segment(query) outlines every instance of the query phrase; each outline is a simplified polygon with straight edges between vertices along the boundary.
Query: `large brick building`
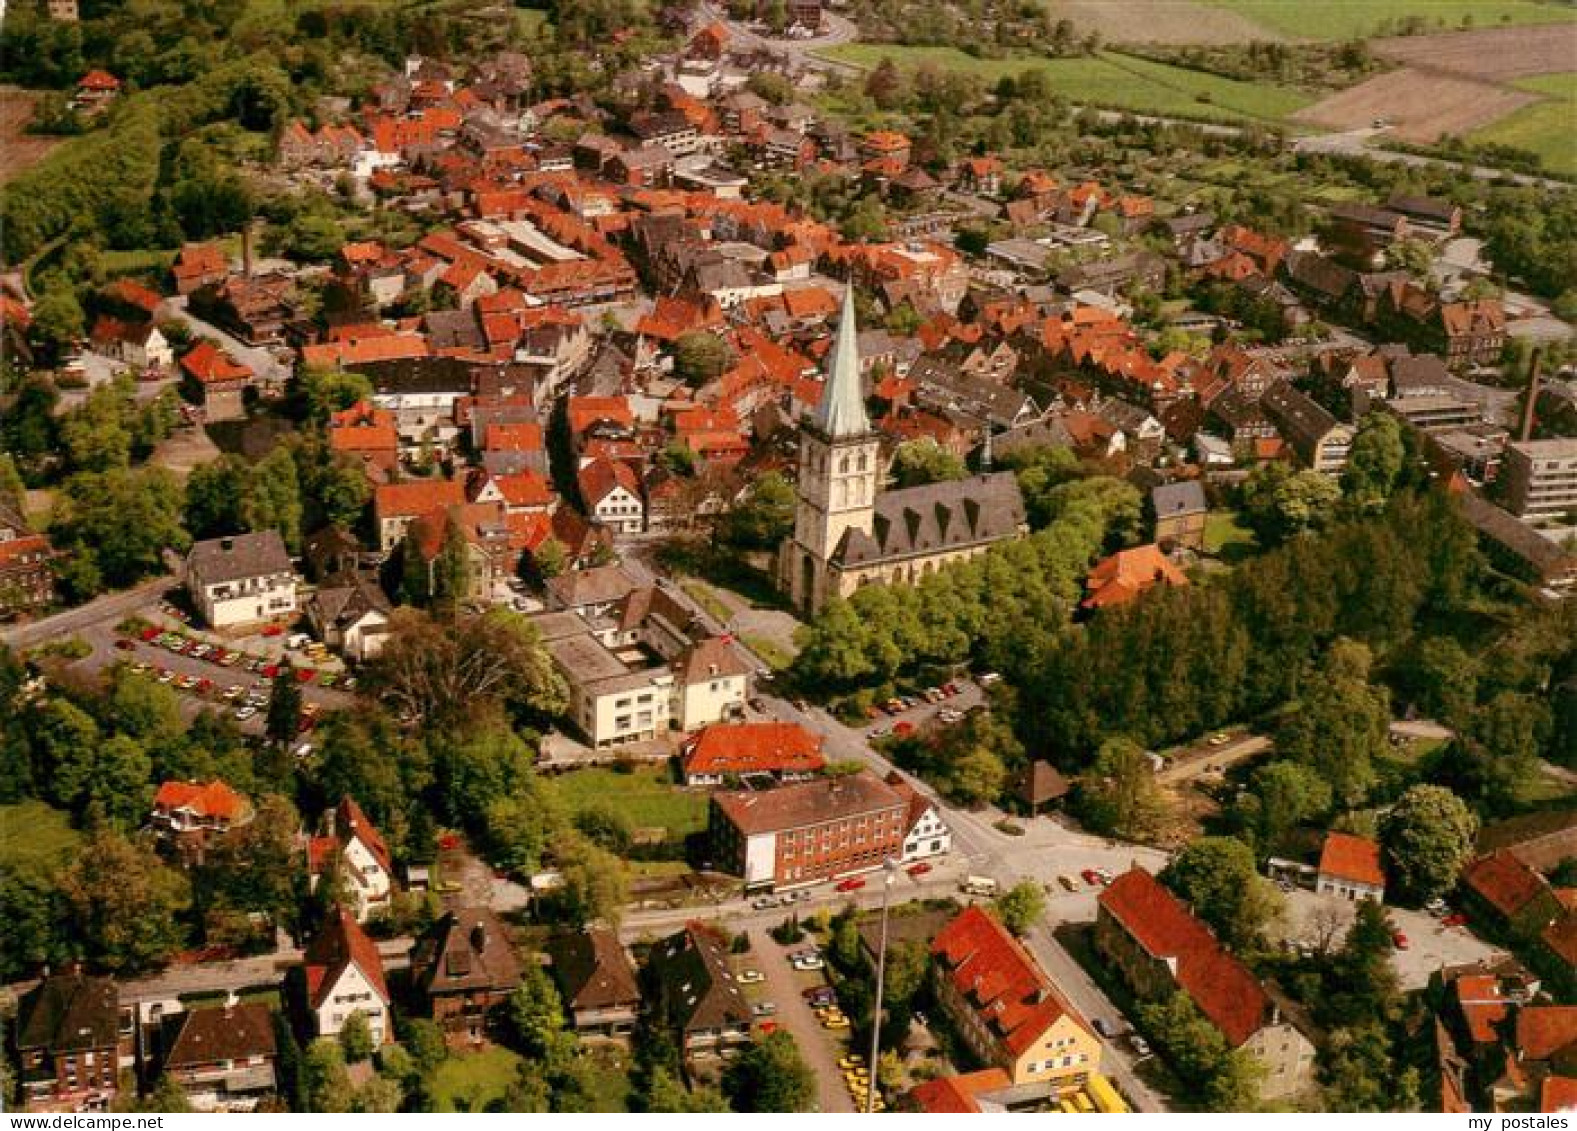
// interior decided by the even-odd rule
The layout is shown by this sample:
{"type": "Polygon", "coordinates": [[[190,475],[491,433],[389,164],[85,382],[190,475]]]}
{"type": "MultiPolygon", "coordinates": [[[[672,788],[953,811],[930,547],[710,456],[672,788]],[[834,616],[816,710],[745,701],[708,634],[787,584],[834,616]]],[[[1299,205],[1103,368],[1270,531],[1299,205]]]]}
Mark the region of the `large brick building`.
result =
{"type": "Polygon", "coordinates": [[[23,998],[15,1031],[15,1043],[20,1065],[20,1094],[27,1110],[65,1112],[105,1110],[115,1100],[123,1055],[129,1062],[130,1036],[122,1037],[118,990],[113,979],[86,976],[77,971],[48,977],[23,998]]]}
{"type": "Polygon", "coordinates": [[[719,866],[744,876],[747,889],[795,887],[877,869],[888,859],[901,859],[904,850],[908,799],[872,774],[864,773],[810,781],[763,791],[733,791],[712,796],[709,834],[719,866]]]}

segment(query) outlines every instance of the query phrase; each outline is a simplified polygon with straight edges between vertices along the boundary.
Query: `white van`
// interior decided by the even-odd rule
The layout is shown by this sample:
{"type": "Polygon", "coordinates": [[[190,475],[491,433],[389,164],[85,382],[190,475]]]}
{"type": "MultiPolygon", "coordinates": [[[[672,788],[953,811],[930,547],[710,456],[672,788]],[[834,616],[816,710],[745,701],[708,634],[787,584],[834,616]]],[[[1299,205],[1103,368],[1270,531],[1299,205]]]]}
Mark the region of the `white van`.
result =
{"type": "Polygon", "coordinates": [[[962,885],[962,891],[967,894],[976,896],[993,897],[998,894],[999,888],[997,881],[991,878],[971,875],[966,877],[962,885]]]}

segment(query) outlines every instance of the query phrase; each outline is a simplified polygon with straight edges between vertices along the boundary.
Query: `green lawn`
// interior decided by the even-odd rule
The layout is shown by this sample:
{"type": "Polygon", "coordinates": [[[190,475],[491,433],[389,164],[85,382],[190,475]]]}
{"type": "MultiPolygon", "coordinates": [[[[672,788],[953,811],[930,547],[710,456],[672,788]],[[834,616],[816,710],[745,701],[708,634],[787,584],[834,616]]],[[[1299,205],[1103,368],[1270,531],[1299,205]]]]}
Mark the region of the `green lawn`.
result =
{"type": "Polygon", "coordinates": [[[772,640],[762,636],[747,634],[740,637],[746,646],[773,669],[779,671],[786,669],[793,663],[794,658],[793,654],[772,640]]]}
{"type": "Polygon", "coordinates": [[[1072,101],[1135,111],[1237,121],[1248,119],[1279,121],[1314,101],[1308,94],[1288,88],[1236,81],[1113,52],[1103,52],[1095,57],[1056,59],[1022,56],[1000,59],[980,59],[953,48],[851,43],[828,50],[830,56],[865,67],[875,67],[883,57],[891,56],[899,66],[911,69],[928,62],[942,68],[970,71],[991,84],[1005,75],[1018,75],[1031,67],[1043,71],[1054,90],[1072,101]]]}
{"type": "Polygon", "coordinates": [[[70,827],[66,814],[39,801],[26,801],[13,805],[0,806],[0,873],[33,874],[67,860],[80,842],[80,835],[70,827]]]}
{"type": "Polygon", "coordinates": [[[1233,511],[1215,511],[1207,515],[1204,537],[1204,546],[1206,553],[1216,555],[1229,564],[1235,563],[1252,554],[1257,548],[1256,536],[1238,521],[1237,513],[1233,511]]]}
{"type": "Polygon", "coordinates": [[[1511,85],[1544,96],[1545,100],[1519,109],[1508,116],[1469,135],[1470,141],[1500,144],[1530,151],[1538,155],[1550,170],[1568,175],[1577,174],[1577,73],[1563,73],[1519,80],[1511,85]]]}
{"type": "Polygon", "coordinates": [[[485,1112],[491,1104],[502,1100],[523,1059],[507,1049],[494,1047],[484,1051],[453,1056],[442,1063],[434,1074],[430,1087],[434,1108],[437,1112],[485,1112]]]}
{"type": "Polygon", "coordinates": [[[733,615],[732,609],[718,597],[709,584],[699,580],[687,579],[680,582],[681,587],[688,596],[703,608],[705,612],[721,624],[726,625],[733,615]]]}
{"type": "Polygon", "coordinates": [[[703,793],[688,792],[673,783],[667,767],[640,766],[628,773],[601,767],[573,771],[553,779],[552,783],[572,815],[596,805],[607,806],[622,814],[632,827],[665,827],[670,839],[679,839],[705,828],[707,819],[707,798],[703,793]]]}
{"type": "Polygon", "coordinates": [[[1206,0],[1290,37],[1330,40],[1357,38],[1380,34],[1385,20],[1393,21],[1392,34],[1397,30],[1395,23],[1415,17],[1426,20],[1430,31],[1461,30],[1463,17],[1471,16],[1473,28],[1482,29],[1508,24],[1533,24],[1563,22],[1574,18],[1570,6],[1536,0],[1206,0]]]}

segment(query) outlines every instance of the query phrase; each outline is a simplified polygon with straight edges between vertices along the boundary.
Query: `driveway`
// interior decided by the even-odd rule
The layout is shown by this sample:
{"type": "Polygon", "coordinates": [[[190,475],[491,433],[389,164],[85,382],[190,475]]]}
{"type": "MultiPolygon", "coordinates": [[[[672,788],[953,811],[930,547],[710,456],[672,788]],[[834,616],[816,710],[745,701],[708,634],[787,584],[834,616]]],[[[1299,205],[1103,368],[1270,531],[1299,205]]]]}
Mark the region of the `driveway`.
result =
{"type": "MultiPolygon", "coordinates": [[[[1390,921],[1408,940],[1408,949],[1392,951],[1393,964],[1402,990],[1422,989],[1440,967],[1472,964],[1504,958],[1506,952],[1480,939],[1466,927],[1447,927],[1426,912],[1388,906],[1385,911],[1390,921]]],[[[1317,945],[1329,937],[1339,946],[1354,915],[1354,906],[1343,899],[1298,888],[1286,895],[1288,937],[1317,945]]]]}
{"type": "MultiPolygon", "coordinates": [[[[777,1011],[771,1019],[793,1036],[803,1058],[814,1074],[817,1082],[819,1111],[852,1113],[855,1109],[852,1098],[845,1087],[837,1059],[847,1053],[846,1040],[823,1028],[803,996],[803,990],[826,981],[818,974],[793,971],[786,956],[787,950],[770,937],[766,930],[758,929],[749,932],[752,949],[749,957],[740,962],[760,971],[766,977],[761,998],[776,1003],[777,1011]]],[[[794,949],[808,944],[800,942],[794,949]]]]}
{"type": "Polygon", "coordinates": [[[249,346],[222,329],[191,314],[188,309],[188,299],[182,295],[168,300],[166,304],[171,315],[188,326],[195,336],[211,338],[238,361],[250,367],[264,382],[282,386],[292,375],[291,366],[282,363],[266,348],[249,346]]]}

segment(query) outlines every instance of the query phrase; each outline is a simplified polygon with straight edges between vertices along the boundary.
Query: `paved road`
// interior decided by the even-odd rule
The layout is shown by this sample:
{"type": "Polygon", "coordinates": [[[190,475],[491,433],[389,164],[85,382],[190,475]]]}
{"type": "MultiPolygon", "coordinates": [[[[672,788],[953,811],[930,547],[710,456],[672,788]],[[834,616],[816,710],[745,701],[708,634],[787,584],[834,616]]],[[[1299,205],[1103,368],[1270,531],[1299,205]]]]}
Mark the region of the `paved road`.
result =
{"type": "Polygon", "coordinates": [[[93,625],[105,622],[112,624],[159,598],[179,581],[174,576],[161,576],[144,582],[131,589],[103,596],[87,604],[38,620],[9,627],[0,633],[0,639],[14,649],[30,648],[49,640],[69,636],[93,625]]]}
{"type": "Polygon", "coordinates": [[[187,324],[196,336],[212,338],[236,360],[248,366],[265,382],[281,385],[292,376],[292,367],[278,359],[266,348],[249,346],[222,329],[191,314],[188,309],[188,300],[184,295],[166,299],[166,305],[171,316],[187,324]]]}

